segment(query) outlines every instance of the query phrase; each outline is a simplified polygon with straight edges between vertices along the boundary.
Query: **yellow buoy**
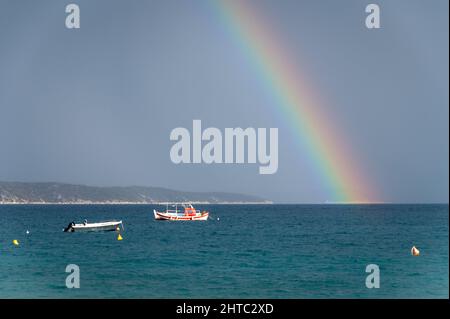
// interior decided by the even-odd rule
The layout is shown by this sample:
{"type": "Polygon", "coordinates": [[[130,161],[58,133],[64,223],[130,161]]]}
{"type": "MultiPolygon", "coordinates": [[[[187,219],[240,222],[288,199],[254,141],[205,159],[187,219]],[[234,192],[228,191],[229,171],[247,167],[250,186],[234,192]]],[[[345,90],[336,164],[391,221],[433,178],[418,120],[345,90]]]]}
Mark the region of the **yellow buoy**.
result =
{"type": "Polygon", "coordinates": [[[118,240],[120,241],[124,239],[123,238],[119,232],[117,239],[118,240]]]}
{"type": "Polygon", "coordinates": [[[15,239],[12,241],[14,245],[18,246],[19,244],[18,240],[15,239]]]}
{"type": "Polygon", "coordinates": [[[420,254],[420,252],[414,245],[411,249],[411,254],[414,256],[419,256],[420,254]]]}

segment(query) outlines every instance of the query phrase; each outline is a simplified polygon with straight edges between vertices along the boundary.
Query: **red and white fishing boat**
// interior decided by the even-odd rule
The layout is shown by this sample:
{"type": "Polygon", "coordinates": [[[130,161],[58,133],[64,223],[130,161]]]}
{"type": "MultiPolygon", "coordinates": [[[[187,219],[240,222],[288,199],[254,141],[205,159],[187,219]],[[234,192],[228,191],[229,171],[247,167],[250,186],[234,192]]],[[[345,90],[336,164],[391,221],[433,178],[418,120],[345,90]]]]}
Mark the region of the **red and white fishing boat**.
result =
{"type": "Polygon", "coordinates": [[[169,209],[169,205],[168,203],[165,212],[160,212],[154,209],[154,216],[156,220],[173,220],[192,221],[196,220],[205,221],[209,218],[209,212],[197,210],[190,204],[171,204],[176,209],[169,209]],[[181,209],[178,209],[178,206],[181,206],[181,209]]]}

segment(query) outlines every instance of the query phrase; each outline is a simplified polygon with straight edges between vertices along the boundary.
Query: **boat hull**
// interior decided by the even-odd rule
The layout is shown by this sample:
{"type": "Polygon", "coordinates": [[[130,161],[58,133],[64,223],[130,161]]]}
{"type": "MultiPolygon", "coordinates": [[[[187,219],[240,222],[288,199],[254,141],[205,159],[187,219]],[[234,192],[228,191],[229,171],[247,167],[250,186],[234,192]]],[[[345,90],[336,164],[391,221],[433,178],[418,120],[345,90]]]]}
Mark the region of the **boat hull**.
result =
{"type": "Polygon", "coordinates": [[[116,222],[92,223],[93,224],[78,224],[72,225],[65,231],[68,232],[85,232],[106,231],[115,231],[119,229],[122,225],[122,221],[118,221],[116,222]]]}
{"type": "Polygon", "coordinates": [[[192,216],[181,214],[167,213],[159,212],[155,210],[154,211],[154,216],[156,220],[163,220],[184,221],[205,221],[208,219],[209,215],[207,212],[203,213],[196,214],[192,216]]]}

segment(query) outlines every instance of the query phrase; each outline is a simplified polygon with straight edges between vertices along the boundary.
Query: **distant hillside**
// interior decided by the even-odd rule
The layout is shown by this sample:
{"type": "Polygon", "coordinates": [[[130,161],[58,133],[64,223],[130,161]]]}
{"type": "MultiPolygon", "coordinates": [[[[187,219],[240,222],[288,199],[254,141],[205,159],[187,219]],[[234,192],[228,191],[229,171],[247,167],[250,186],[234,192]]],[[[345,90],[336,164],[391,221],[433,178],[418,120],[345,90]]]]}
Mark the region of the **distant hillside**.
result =
{"type": "Polygon", "coordinates": [[[100,203],[109,203],[113,204],[128,203],[136,203],[147,204],[166,202],[175,202],[212,203],[270,203],[269,201],[253,196],[232,193],[214,192],[186,192],[154,187],[140,187],[136,186],[126,187],[98,187],[57,183],[33,183],[11,182],[0,182],[0,204],[17,203],[75,203],[79,204],[100,203]]]}

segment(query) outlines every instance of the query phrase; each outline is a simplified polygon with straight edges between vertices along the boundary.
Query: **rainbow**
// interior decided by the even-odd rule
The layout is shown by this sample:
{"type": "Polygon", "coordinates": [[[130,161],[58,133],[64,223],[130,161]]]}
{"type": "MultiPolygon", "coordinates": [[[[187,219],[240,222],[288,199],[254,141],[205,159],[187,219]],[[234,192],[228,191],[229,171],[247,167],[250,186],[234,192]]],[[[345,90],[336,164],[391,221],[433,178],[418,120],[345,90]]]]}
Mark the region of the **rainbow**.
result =
{"type": "Polygon", "coordinates": [[[286,121],[300,147],[309,155],[309,160],[320,178],[320,183],[329,192],[327,201],[343,203],[369,203],[378,201],[376,193],[366,177],[362,175],[363,170],[357,164],[357,157],[351,151],[348,145],[344,143],[345,139],[326,115],[317,95],[312,88],[308,87],[307,80],[300,72],[296,63],[296,58],[289,56],[289,52],[277,41],[278,37],[268,22],[255,6],[250,6],[250,1],[240,0],[213,0],[212,2],[227,30],[254,66],[266,89],[273,96],[277,109],[286,121]]]}

